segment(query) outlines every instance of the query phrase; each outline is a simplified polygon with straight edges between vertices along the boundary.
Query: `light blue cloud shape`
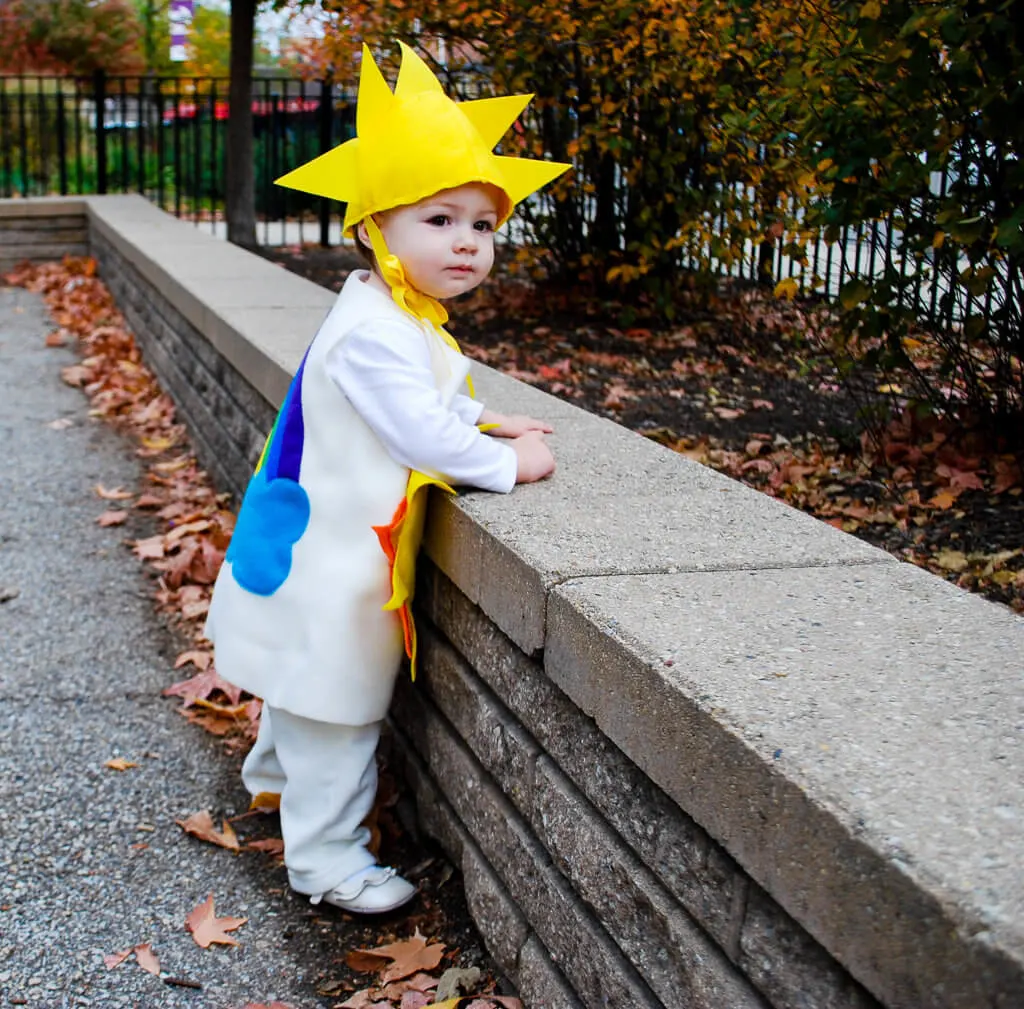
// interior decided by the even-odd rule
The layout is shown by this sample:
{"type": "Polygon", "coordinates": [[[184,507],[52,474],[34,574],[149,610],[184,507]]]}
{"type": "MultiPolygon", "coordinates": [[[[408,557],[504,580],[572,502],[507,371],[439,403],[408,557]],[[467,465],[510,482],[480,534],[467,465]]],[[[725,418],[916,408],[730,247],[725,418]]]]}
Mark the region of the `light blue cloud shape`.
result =
{"type": "Polygon", "coordinates": [[[307,492],[296,482],[287,478],[267,479],[266,470],[262,469],[250,480],[225,559],[231,563],[235,580],[244,588],[257,595],[270,596],[285,582],[291,569],[293,546],[303,535],[309,523],[310,507],[307,492]]]}

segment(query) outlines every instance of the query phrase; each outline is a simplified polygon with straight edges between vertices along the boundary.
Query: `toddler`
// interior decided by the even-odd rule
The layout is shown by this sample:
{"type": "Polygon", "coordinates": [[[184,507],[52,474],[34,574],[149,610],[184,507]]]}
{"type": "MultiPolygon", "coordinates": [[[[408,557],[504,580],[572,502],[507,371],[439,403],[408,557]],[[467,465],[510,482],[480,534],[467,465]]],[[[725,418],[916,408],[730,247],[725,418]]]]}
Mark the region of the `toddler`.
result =
{"type": "Polygon", "coordinates": [[[393,94],[364,46],[358,97],[356,137],[278,180],[282,185],[346,202],[345,230],[367,250],[371,268],[352,272],[298,368],[245,495],[230,546],[214,590],[207,626],[221,676],[264,700],[258,739],[243,765],[243,781],[250,794],[278,794],[289,884],[297,891],[354,913],[392,911],[416,892],[394,869],[375,864],[364,823],[376,792],[375,751],[403,653],[415,669],[416,641],[410,607],[428,487],[461,484],[498,492],[546,477],[555,469],[541,420],[493,413],[461,391],[468,382],[468,363],[442,327],[448,316],[439,301],[469,292],[483,281],[493,265],[495,229],[508,219],[516,203],[564,171],[566,165],[494,155],[493,147],[529,101],[529,95],[453,103],[423,62],[403,44],[400,74],[393,94]]]}

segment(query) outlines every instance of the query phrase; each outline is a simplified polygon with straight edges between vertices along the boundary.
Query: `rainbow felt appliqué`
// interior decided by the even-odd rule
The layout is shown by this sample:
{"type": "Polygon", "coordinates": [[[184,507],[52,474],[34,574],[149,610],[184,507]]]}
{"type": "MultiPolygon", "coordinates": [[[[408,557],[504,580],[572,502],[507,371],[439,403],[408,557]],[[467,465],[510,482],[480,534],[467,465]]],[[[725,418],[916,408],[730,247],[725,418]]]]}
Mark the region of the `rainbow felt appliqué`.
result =
{"type": "Polygon", "coordinates": [[[304,441],[301,387],[306,362],[304,358],[293,380],[267,440],[253,476],[247,488],[225,559],[232,563],[232,572],[239,585],[257,595],[270,596],[286,581],[291,569],[294,544],[302,537],[309,523],[310,507],[308,495],[298,482],[304,441]]]}
{"type": "Polygon", "coordinates": [[[397,611],[402,624],[406,654],[410,661],[410,671],[413,681],[416,675],[417,641],[411,607],[415,588],[415,568],[424,528],[430,486],[436,486],[454,495],[454,489],[442,481],[418,471],[412,471],[407,486],[406,495],[399,504],[390,523],[386,526],[373,526],[389,563],[392,594],[384,609],[397,611]]]}

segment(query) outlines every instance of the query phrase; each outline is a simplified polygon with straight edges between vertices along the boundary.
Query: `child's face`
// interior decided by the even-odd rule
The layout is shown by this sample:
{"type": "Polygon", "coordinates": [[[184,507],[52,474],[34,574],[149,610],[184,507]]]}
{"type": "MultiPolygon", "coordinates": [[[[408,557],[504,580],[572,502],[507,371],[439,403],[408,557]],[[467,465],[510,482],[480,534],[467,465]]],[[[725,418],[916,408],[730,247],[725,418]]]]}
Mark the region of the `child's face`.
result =
{"type": "Polygon", "coordinates": [[[490,272],[494,258],[494,233],[499,214],[501,193],[490,185],[472,183],[437,193],[417,203],[387,211],[375,216],[389,251],[400,259],[409,282],[420,291],[438,300],[450,298],[466,293],[480,284],[490,272]]]}

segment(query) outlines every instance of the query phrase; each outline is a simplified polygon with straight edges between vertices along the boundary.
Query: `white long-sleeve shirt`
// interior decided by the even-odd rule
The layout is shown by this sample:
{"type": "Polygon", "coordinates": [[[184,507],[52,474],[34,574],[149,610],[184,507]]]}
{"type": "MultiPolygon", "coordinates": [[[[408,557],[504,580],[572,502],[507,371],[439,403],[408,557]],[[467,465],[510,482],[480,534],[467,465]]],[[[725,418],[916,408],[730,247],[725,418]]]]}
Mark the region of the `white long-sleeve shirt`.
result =
{"type": "Polygon", "coordinates": [[[451,483],[506,493],[515,485],[517,466],[515,451],[508,445],[481,433],[475,426],[484,406],[468,396],[456,393],[448,406],[444,405],[436,371],[450,365],[455,353],[443,345],[431,355],[430,341],[441,342],[435,334],[422,333],[400,320],[392,321],[372,320],[350,331],[344,340],[335,345],[324,359],[326,372],[394,458],[403,466],[442,478],[451,483]]]}

